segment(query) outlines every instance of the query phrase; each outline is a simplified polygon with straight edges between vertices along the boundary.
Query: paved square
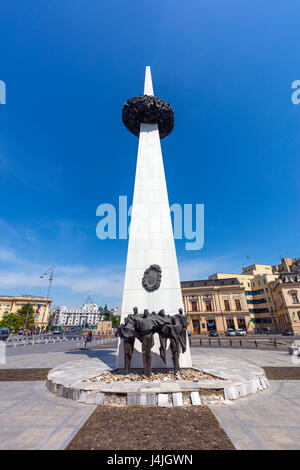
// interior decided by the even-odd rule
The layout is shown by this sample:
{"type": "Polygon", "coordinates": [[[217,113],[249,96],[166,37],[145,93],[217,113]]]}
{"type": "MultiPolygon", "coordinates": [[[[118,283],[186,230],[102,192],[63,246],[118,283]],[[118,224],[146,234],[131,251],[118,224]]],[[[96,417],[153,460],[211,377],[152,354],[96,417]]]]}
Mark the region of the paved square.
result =
{"type": "Polygon", "coordinates": [[[255,396],[245,397],[233,402],[228,406],[212,405],[210,408],[229,437],[236,448],[242,450],[300,450],[300,381],[285,381],[270,381],[270,389],[255,396]]]}
{"type": "Polygon", "coordinates": [[[42,450],[63,450],[77,432],[95,408],[95,406],[77,403],[71,400],[57,397],[49,393],[46,389],[44,381],[39,382],[0,382],[0,419],[1,423],[0,434],[0,450],[19,450],[23,449],[42,450]]]}

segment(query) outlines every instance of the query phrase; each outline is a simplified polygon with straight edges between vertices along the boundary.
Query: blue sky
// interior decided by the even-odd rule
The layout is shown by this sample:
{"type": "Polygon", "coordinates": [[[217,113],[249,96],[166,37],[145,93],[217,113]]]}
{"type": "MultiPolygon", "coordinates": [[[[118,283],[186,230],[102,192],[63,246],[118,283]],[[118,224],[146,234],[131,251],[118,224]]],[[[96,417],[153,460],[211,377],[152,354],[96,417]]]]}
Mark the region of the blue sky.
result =
{"type": "Polygon", "coordinates": [[[278,263],[281,256],[299,257],[299,188],[300,106],[291,103],[291,83],[300,78],[299,60],[300,52],[300,2],[289,0],[188,0],[154,0],[150,3],[133,0],[65,0],[23,1],[11,0],[2,3],[0,21],[0,80],[6,81],[7,105],[0,105],[0,294],[16,295],[28,293],[46,295],[47,283],[38,276],[53,263],[56,267],[52,296],[54,304],[81,305],[89,294],[95,302],[112,306],[120,305],[127,250],[127,240],[100,241],[96,236],[96,207],[102,203],[117,204],[119,195],[126,195],[132,200],[138,140],[126,130],[121,121],[122,106],[127,99],[143,92],[145,65],[151,66],[155,94],[172,104],[175,111],[175,129],[162,143],[170,203],[205,203],[205,244],[201,251],[185,251],[185,241],[176,241],[181,280],[203,278],[216,271],[241,271],[241,267],[253,263],[278,263]]]}

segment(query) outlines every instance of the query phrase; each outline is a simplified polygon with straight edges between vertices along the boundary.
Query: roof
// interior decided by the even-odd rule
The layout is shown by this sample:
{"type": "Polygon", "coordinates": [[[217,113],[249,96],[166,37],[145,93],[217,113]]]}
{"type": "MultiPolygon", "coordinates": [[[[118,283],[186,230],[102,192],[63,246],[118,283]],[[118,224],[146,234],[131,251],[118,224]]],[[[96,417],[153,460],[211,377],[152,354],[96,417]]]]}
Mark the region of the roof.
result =
{"type": "Polygon", "coordinates": [[[202,280],[186,281],[182,281],[181,283],[181,287],[184,288],[196,287],[223,286],[229,286],[231,285],[240,286],[240,283],[237,278],[230,278],[228,279],[208,279],[202,280]]]}

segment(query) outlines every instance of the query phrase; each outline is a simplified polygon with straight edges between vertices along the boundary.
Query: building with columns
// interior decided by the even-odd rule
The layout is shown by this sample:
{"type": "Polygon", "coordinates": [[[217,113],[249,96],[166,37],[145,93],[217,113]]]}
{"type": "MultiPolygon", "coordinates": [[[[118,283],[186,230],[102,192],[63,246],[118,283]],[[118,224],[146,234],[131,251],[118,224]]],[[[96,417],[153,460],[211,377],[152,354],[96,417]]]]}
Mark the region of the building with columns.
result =
{"type": "Polygon", "coordinates": [[[210,275],[208,280],[194,281],[186,281],[181,283],[185,311],[190,321],[190,331],[196,333],[205,333],[215,327],[221,334],[231,323],[235,329],[242,324],[242,317],[241,310],[233,308],[239,292],[242,298],[241,305],[247,309],[248,313],[245,318],[247,332],[259,331],[292,329],[295,333],[300,333],[300,306],[299,302],[300,294],[299,290],[300,270],[300,258],[287,258],[281,258],[281,264],[277,265],[253,264],[242,268],[242,273],[222,273],[218,272],[210,275]],[[249,317],[249,328],[246,322],[249,317]],[[225,322],[223,311],[225,307],[225,322]]]}
{"type": "Polygon", "coordinates": [[[0,295],[0,320],[2,320],[5,316],[13,313],[14,314],[23,306],[29,303],[31,304],[35,313],[34,316],[34,321],[35,327],[47,326],[50,305],[52,301],[52,299],[44,297],[27,295],[21,296],[12,296],[0,295]]]}
{"type": "Polygon", "coordinates": [[[278,274],[273,272],[273,267],[270,265],[255,264],[242,268],[242,274],[224,273],[216,273],[210,276],[209,279],[223,279],[236,278],[244,287],[246,300],[252,323],[256,330],[268,330],[276,329],[275,312],[275,307],[270,289],[269,282],[274,281],[278,276],[278,274]]]}
{"type": "Polygon", "coordinates": [[[277,328],[281,330],[288,329],[292,329],[295,334],[300,333],[300,268],[299,271],[288,272],[282,272],[276,280],[270,283],[270,287],[274,301],[275,307],[275,316],[277,328]]]}
{"type": "Polygon", "coordinates": [[[210,330],[214,329],[221,333],[226,333],[228,328],[242,328],[249,332],[253,332],[253,325],[247,303],[246,299],[244,286],[235,278],[227,278],[225,279],[212,279],[181,282],[181,286],[184,305],[184,309],[189,321],[189,331],[193,334],[207,334],[210,330]]]}

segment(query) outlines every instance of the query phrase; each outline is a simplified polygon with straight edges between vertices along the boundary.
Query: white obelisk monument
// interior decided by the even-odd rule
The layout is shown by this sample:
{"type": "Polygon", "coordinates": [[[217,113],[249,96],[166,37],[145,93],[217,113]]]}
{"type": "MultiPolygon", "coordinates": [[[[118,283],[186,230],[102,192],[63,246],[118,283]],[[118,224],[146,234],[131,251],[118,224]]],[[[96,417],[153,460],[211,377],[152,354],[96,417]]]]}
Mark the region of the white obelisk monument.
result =
{"type": "MultiPolygon", "coordinates": [[[[177,314],[179,308],[183,308],[183,304],[169,205],[160,140],[160,136],[158,124],[150,124],[140,123],[138,152],[131,220],[124,289],[123,296],[121,318],[121,324],[127,315],[133,313],[133,307],[137,307],[141,315],[145,309],[157,313],[163,308],[168,315],[177,314]],[[159,288],[151,292],[147,291],[142,284],[144,273],[152,265],[158,265],[161,269],[161,280],[159,288]]],[[[159,336],[154,334],[155,345],[152,349],[152,368],[173,367],[172,357],[168,340],[166,365],[159,356],[159,336]]],[[[143,368],[143,361],[140,341],[136,339],[130,368],[143,368]]],[[[154,96],[150,68],[146,67],[144,95],[154,96]]],[[[180,367],[192,367],[189,345],[188,339],[186,353],[180,353],[180,367]]],[[[124,368],[124,355],[122,342],[119,338],[116,368],[124,368]]]]}

